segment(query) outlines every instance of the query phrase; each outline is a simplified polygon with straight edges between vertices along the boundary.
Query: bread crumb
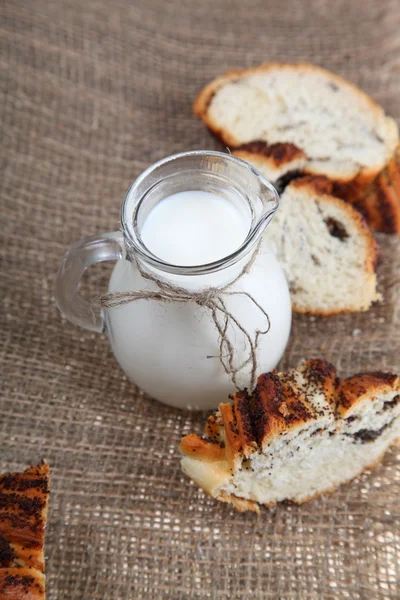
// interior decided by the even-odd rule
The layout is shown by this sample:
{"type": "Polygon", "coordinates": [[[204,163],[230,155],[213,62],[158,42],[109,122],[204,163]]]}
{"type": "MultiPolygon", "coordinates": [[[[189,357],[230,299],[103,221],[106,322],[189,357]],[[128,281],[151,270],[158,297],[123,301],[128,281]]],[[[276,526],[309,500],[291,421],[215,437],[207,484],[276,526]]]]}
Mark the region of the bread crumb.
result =
{"type": "Polygon", "coordinates": [[[290,412],[286,403],[287,402],[282,402],[278,409],[281,414],[285,417],[288,417],[290,414],[290,412]]]}

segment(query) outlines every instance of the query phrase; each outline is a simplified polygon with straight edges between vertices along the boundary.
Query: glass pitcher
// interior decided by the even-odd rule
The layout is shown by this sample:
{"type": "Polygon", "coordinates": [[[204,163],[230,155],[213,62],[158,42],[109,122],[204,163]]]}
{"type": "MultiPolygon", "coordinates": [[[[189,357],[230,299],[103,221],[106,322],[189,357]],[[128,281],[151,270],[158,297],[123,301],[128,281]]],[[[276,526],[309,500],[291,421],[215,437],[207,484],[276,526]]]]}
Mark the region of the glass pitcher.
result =
{"type": "Polygon", "coordinates": [[[224,298],[227,309],[236,318],[227,328],[236,364],[241,366],[236,377],[239,387],[248,387],[250,383],[249,341],[244,332],[266,331],[266,312],[269,322],[269,331],[258,339],[257,360],[259,373],[272,370],[281,358],[289,337],[291,322],[291,303],[286,279],[276,258],[263,241],[263,232],[279,207],[279,197],[273,186],[248,164],[228,154],[208,151],[195,151],[178,154],[164,159],[153,165],[138,177],[128,190],[121,208],[121,231],[102,234],[82,240],[68,250],[59,269],[55,286],[55,298],[60,311],[73,323],[92,331],[106,334],[118,363],[132,381],[154,398],[168,405],[186,409],[213,409],[235,391],[231,375],[225,371],[221,358],[221,336],[208,309],[194,301],[165,303],[154,299],[141,299],[111,308],[97,310],[78,293],[79,283],[85,269],[101,261],[116,260],[109,284],[108,292],[120,292],[157,290],[157,283],[141,276],[144,271],[163,281],[193,292],[227,285],[238,277],[252,258],[254,262],[250,270],[237,279],[229,290],[236,292],[224,298]],[[165,262],[146,247],[141,237],[141,230],[148,214],[160,201],[172,194],[188,190],[203,190],[219,195],[233,203],[246,223],[248,234],[232,254],[209,264],[181,266],[165,262]]]}

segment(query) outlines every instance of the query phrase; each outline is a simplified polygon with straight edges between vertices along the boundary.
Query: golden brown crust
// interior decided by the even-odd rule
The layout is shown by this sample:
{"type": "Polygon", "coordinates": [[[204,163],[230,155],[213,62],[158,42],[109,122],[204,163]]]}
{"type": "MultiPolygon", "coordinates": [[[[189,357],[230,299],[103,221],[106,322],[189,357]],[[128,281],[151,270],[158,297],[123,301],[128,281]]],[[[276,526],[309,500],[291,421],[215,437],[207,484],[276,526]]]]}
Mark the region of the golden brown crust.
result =
{"type": "Polygon", "coordinates": [[[219,409],[223,424],[225,436],[225,455],[228,462],[231,467],[236,465],[237,459],[241,460],[242,457],[248,457],[257,447],[256,441],[253,435],[249,412],[248,395],[246,391],[236,393],[233,399],[233,404],[220,404],[219,409]]]}
{"type": "Polygon", "coordinates": [[[310,386],[316,391],[322,392],[327,402],[331,409],[336,409],[336,389],[337,375],[336,368],[329,362],[324,359],[316,358],[304,362],[301,369],[310,386]]]}
{"type": "Polygon", "coordinates": [[[232,397],[233,403],[235,421],[234,425],[238,430],[240,442],[239,451],[243,453],[247,457],[253,452],[256,447],[256,439],[254,435],[251,413],[250,412],[249,395],[246,389],[243,391],[239,391],[232,397]]]}
{"type": "Polygon", "coordinates": [[[284,143],[277,143],[270,145],[264,141],[256,140],[245,144],[241,144],[233,149],[233,154],[238,157],[246,160],[255,156],[261,161],[272,167],[277,169],[283,165],[287,165],[300,159],[306,158],[306,154],[294,144],[286,142],[284,143]]]}
{"type": "Polygon", "coordinates": [[[397,195],[400,196],[400,143],[397,147],[395,152],[391,160],[387,166],[387,172],[389,180],[390,180],[397,195]]]}
{"type": "Polygon", "coordinates": [[[219,409],[221,414],[225,436],[225,456],[227,461],[231,468],[235,465],[235,455],[237,455],[242,442],[239,437],[239,433],[235,430],[234,423],[234,410],[231,404],[220,404],[219,409]]]}
{"type": "Polygon", "coordinates": [[[322,359],[313,359],[303,364],[303,369],[306,373],[308,382],[305,390],[296,380],[296,371],[278,375],[274,373],[263,374],[258,379],[257,386],[253,393],[252,410],[251,415],[258,445],[262,447],[281,433],[290,431],[318,418],[323,415],[314,409],[307,397],[308,392],[314,393],[317,387],[325,396],[328,404],[335,404],[334,395],[336,372],[334,366],[322,359]]]}
{"type": "Polygon", "coordinates": [[[337,195],[343,197],[354,205],[364,216],[373,229],[387,233],[395,233],[400,234],[400,144],[396,150],[392,158],[385,169],[373,180],[371,184],[353,193],[349,193],[345,190],[336,190],[337,195]]]}
{"type": "Polygon", "coordinates": [[[42,547],[38,546],[37,548],[27,547],[23,545],[19,544],[11,543],[10,546],[13,553],[14,561],[8,566],[21,566],[28,565],[40,571],[44,572],[44,559],[42,547]]]}
{"type": "Polygon", "coordinates": [[[23,473],[14,473],[0,476],[0,534],[10,542],[24,545],[33,549],[43,545],[44,537],[45,517],[47,505],[48,487],[48,465],[44,464],[29,469],[23,473]]]}
{"type": "Polygon", "coordinates": [[[47,513],[49,486],[49,466],[44,463],[36,467],[31,467],[23,473],[13,473],[0,476],[0,598],[44,598],[45,591],[44,566],[44,537],[47,513]]]}
{"type": "Polygon", "coordinates": [[[210,415],[207,420],[205,428],[205,435],[216,440],[220,441],[220,433],[222,421],[219,415],[210,415]]]}
{"type": "Polygon", "coordinates": [[[0,569],[0,598],[6,600],[45,600],[45,578],[43,574],[27,566],[22,568],[14,568],[0,569]]]}
{"type": "Polygon", "coordinates": [[[315,416],[306,402],[304,396],[297,388],[295,382],[283,381],[277,374],[273,373],[262,374],[258,379],[257,386],[254,392],[254,405],[252,414],[258,443],[261,447],[268,443],[282,432],[299,427],[309,421],[314,419],[315,416]]]}
{"type": "MultiPolygon", "coordinates": [[[[333,200],[338,200],[333,195],[332,197],[333,184],[327,177],[323,176],[317,176],[305,175],[292,181],[290,184],[291,187],[295,187],[297,189],[306,189],[309,193],[313,193],[317,195],[322,195],[329,196],[329,198],[333,200]]],[[[337,205],[343,206],[343,203],[340,199],[337,205]]],[[[358,214],[354,209],[351,213],[358,214]]]]}
{"type": "Polygon", "coordinates": [[[225,453],[224,446],[218,442],[213,440],[212,438],[206,439],[200,437],[195,434],[190,434],[181,439],[180,449],[182,453],[187,456],[206,461],[212,461],[223,460],[225,457],[225,453]]]}
{"type": "Polygon", "coordinates": [[[222,502],[231,504],[240,512],[252,511],[258,514],[260,513],[260,505],[254,501],[242,498],[239,497],[233,494],[228,494],[225,492],[221,492],[217,499],[222,502]]]}
{"type": "Polygon", "coordinates": [[[362,402],[367,400],[379,394],[389,393],[397,390],[400,394],[400,378],[396,375],[391,373],[377,372],[361,373],[343,380],[338,380],[337,385],[338,402],[337,409],[341,417],[346,417],[362,402]]]}

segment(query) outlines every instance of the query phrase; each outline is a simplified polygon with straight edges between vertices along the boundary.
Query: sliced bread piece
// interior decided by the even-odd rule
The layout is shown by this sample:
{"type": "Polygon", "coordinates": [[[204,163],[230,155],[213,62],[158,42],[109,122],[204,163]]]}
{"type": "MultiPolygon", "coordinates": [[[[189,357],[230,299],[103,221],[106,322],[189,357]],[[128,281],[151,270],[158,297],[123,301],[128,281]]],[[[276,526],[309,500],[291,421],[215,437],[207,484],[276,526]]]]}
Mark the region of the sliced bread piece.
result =
{"type": "Polygon", "coordinates": [[[378,462],[390,445],[400,438],[400,378],[393,374],[378,372],[357,375],[343,380],[337,379],[335,367],[321,359],[314,359],[287,373],[267,373],[259,377],[255,390],[250,394],[244,391],[234,395],[232,404],[221,404],[217,413],[210,418],[203,437],[192,434],[181,440],[182,469],[192,480],[209,494],[220,501],[232,503],[239,511],[252,510],[258,513],[260,504],[271,506],[286,499],[300,504],[324,492],[332,491],[341,484],[349,481],[378,462]]]}
{"type": "MultiPolygon", "coordinates": [[[[280,188],[294,174],[324,175],[334,183],[335,194],[353,203],[363,197],[368,186],[391,161],[399,141],[398,129],[394,120],[386,116],[382,108],[358,88],[340,77],[322,68],[308,64],[290,64],[266,63],[258,67],[230,72],[207,85],[200,93],[194,105],[195,112],[235,155],[246,160],[255,156],[259,164],[263,164],[266,176],[280,188]]],[[[386,230],[397,231],[397,223],[385,221],[386,230]]],[[[400,205],[394,209],[400,214],[400,205]]]]}
{"type": "Polygon", "coordinates": [[[367,310],[373,302],[381,298],[376,289],[377,284],[375,271],[378,257],[378,246],[360,214],[350,205],[339,199],[329,195],[329,183],[325,178],[303,177],[291,182],[285,189],[281,197],[279,209],[266,231],[265,236],[280,262],[285,272],[291,293],[293,309],[297,312],[326,316],[346,312],[367,310]]]}
{"type": "Polygon", "coordinates": [[[44,552],[44,538],[47,514],[49,487],[49,467],[45,462],[38,466],[30,468],[22,473],[13,473],[0,476],[0,598],[8,599],[45,600],[44,552]]]}

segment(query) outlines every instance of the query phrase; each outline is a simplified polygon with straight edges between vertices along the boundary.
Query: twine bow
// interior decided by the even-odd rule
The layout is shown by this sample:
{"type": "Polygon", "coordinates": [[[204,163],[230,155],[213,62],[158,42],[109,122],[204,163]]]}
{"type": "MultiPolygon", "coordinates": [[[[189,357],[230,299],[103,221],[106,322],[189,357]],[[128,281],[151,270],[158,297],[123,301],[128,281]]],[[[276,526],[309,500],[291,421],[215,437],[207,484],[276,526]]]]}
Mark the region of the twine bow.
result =
{"type": "Polygon", "coordinates": [[[190,291],[180,286],[172,284],[143,269],[138,261],[134,258],[137,268],[143,278],[156,284],[157,290],[146,290],[108,293],[100,298],[101,307],[112,308],[125,305],[138,300],[153,300],[168,303],[185,303],[194,302],[208,311],[219,334],[219,359],[225,371],[231,378],[234,385],[238,389],[237,374],[251,362],[251,376],[250,385],[252,390],[255,385],[257,368],[257,353],[260,336],[267,334],[270,328],[270,321],[267,313],[251,294],[243,291],[232,291],[231,289],[245,274],[249,273],[259,252],[260,243],[248,262],[237,276],[229,283],[220,287],[208,287],[199,291],[190,291]],[[227,307],[225,301],[225,297],[237,295],[247,297],[259,310],[265,316],[267,323],[267,328],[263,331],[256,329],[253,334],[247,330],[227,307]],[[228,336],[229,326],[235,326],[244,334],[249,346],[247,357],[241,364],[237,364],[235,357],[236,353],[233,345],[228,336]]]}

